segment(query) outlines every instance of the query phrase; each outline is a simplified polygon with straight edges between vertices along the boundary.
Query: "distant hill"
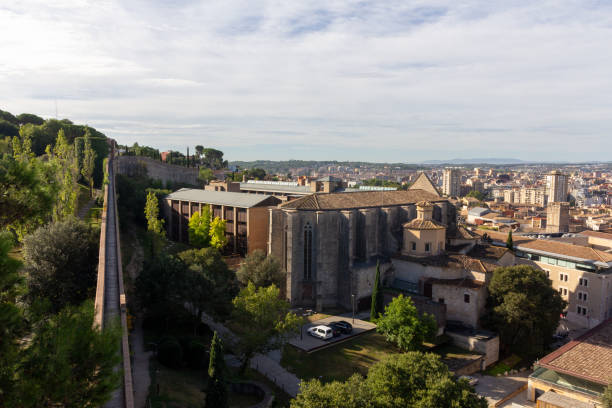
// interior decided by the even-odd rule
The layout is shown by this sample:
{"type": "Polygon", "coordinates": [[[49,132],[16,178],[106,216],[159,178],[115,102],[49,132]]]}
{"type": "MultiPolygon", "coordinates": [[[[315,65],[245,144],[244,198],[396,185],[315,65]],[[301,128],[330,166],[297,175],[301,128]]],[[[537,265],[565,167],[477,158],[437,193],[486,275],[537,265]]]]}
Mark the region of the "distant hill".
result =
{"type": "Polygon", "coordinates": [[[470,159],[461,159],[439,160],[433,160],[423,161],[422,164],[438,165],[445,164],[452,164],[456,165],[463,164],[492,164],[496,165],[507,164],[521,164],[526,162],[522,160],[510,158],[474,158],[470,159]]]}

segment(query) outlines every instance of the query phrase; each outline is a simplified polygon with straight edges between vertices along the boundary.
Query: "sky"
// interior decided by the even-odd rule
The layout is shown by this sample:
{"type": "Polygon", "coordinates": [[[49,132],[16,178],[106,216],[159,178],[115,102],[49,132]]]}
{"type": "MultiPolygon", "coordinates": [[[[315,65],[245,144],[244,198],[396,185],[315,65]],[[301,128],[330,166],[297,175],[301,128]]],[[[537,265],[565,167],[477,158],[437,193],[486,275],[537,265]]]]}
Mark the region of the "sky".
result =
{"type": "Polygon", "coordinates": [[[223,150],[228,160],[270,159],[353,160],[412,163],[435,159],[499,157],[538,161],[571,161],[612,160],[612,1],[462,1],[458,0],[400,1],[283,0],[279,1],[105,0],[0,0],[0,109],[63,118],[92,126],[123,144],[138,144],[183,151],[198,144],[223,150]]]}

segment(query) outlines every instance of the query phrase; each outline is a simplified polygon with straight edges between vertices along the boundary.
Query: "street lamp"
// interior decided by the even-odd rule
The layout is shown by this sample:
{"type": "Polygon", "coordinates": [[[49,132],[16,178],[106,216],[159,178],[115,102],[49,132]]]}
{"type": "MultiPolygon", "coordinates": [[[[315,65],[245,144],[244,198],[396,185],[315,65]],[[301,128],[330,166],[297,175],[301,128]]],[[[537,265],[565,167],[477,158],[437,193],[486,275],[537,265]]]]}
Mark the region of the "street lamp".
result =
{"type": "Polygon", "coordinates": [[[355,294],[351,294],[352,300],[352,324],[354,324],[355,316],[355,294]]]}

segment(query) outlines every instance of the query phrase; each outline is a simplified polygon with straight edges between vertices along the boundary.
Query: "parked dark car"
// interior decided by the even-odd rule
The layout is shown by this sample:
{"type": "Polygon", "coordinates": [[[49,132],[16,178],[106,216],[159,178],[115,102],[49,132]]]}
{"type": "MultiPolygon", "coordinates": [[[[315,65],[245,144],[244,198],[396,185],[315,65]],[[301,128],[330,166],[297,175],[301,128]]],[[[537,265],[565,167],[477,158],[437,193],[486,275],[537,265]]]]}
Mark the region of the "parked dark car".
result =
{"type": "Polygon", "coordinates": [[[338,322],[333,322],[329,324],[329,327],[331,327],[338,330],[343,334],[348,334],[352,333],[352,325],[349,323],[345,321],[336,321],[338,322]]]}

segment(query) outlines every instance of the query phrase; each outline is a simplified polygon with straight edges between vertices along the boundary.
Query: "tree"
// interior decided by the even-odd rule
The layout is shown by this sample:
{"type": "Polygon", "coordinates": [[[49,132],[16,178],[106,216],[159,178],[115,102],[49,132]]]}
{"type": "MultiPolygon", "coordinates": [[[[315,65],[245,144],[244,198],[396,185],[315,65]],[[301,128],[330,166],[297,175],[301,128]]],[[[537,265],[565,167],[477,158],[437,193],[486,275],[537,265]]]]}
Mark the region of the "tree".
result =
{"type": "Polygon", "coordinates": [[[118,324],[108,325],[102,332],[94,324],[94,306],[92,301],[88,300],[82,306],[76,307],[71,306],[52,316],[38,328],[26,352],[26,357],[23,363],[21,406],[30,407],[52,406],[73,407],[99,407],[109,400],[113,391],[121,384],[121,373],[114,369],[120,361],[120,328],[118,324]]]}
{"type": "Polygon", "coordinates": [[[85,133],[84,140],[83,159],[81,165],[81,173],[87,182],[89,187],[90,197],[93,197],[93,193],[94,181],[93,176],[95,165],[96,154],[92,147],[91,138],[91,134],[88,127],[85,133]]]}
{"type": "Polygon", "coordinates": [[[206,394],[205,407],[223,408],[228,407],[228,396],[227,387],[225,379],[225,364],[223,354],[223,346],[222,341],[218,336],[217,332],[215,331],[211,342],[206,394]]]}
{"type": "Polygon", "coordinates": [[[207,184],[212,180],[216,179],[213,172],[210,168],[206,168],[202,167],[204,168],[200,168],[198,175],[198,179],[207,184]]]}
{"type": "Polygon", "coordinates": [[[147,221],[147,230],[159,236],[164,236],[164,232],[163,227],[164,221],[158,218],[159,216],[159,201],[155,194],[151,190],[147,194],[147,198],[145,208],[145,214],[147,221]]]}
{"type": "Polygon", "coordinates": [[[465,196],[467,197],[471,197],[475,198],[480,201],[482,201],[486,198],[485,194],[481,192],[476,190],[472,190],[465,196]]]}
{"type": "Polygon", "coordinates": [[[24,113],[20,114],[16,117],[16,118],[20,125],[31,124],[37,125],[41,125],[44,123],[44,119],[34,114],[24,113]]]}
{"type": "Polygon", "coordinates": [[[511,250],[513,250],[514,249],[512,233],[512,229],[510,229],[508,233],[507,239],[506,242],[506,247],[511,250]]]}
{"type": "Polygon", "coordinates": [[[231,311],[232,300],[238,292],[235,273],[229,269],[218,250],[211,248],[203,248],[183,251],[178,256],[188,268],[185,272],[182,290],[183,298],[189,305],[195,317],[196,328],[201,321],[202,314],[206,312],[220,318],[226,317],[231,311]]]}
{"type": "Polygon", "coordinates": [[[244,372],[251,358],[257,353],[263,353],[279,347],[287,340],[289,336],[297,332],[302,323],[302,319],[289,311],[289,303],[280,298],[280,290],[274,285],[264,288],[256,288],[253,283],[249,283],[247,287],[241,290],[239,294],[233,301],[234,309],[232,314],[233,320],[241,329],[240,337],[237,347],[242,363],[240,371],[244,372]]]}
{"type": "Polygon", "coordinates": [[[433,353],[409,352],[386,357],[372,366],[366,379],[356,373],[345,382],[336,381],[323,385],[318,379],[302,382],[300,392],[291,403],[291,408],[373,408],[377,407],[394,408],[485,408],[489,405],[484,398],[477,395],[466,380],[455,381],[447,366],[433,353]]]}
{"type": "Polygon", "coordinates": [[[54,149],[48,149],[48,154],[51,158],[51,162],[55,167],[55,172],[59,187],[57,200],[55,205],[54,216],[54,220],[60,220],[75,214],[78,196],[77,191],[77,176],[79,172],[74,146],[69,144],[66,138],[64,130],[60,128],[54,149]]]}
{"type": "Polygon", "coordinates": [[[201,161],[201,159],[204,149],[205,148],[201,145],[196,145],[195,148],[196,154],[198,159],[198,163],[202,162],[201,161]]]}
{"type": "Polygon", "coordinates": [[[246,286],[250,281],[257,287],[266,287],[273,284],[280,288],[284,286],[285,282],[286,276],[279,263],[273,256],[268,256],[261,250],[256,250],[248,254],[240,266],[236,274],[239,282],[246,286]]]}
{"type": "Polygon", "coordinates": [[[424,341],[432,339],[436,331],[436,322],[430,315],[424,314],[420,317],[410,297],[405,297],[401,294],[392,300],[390,304],[385,307],[384,314],[377,321],[377,331],[385,336],[388,341],[393,343],[402,350],[407,351],[415,350],[419,349],[424,341]]]}
{"type": "Polygon", "coordinates": [[[223,152],[215,149],[207,148],[202,150],[204,157],[204,165],[214,170],[222,169],[227,166],[227,162],[223,160],[223,152]]]}
{"type": "Polygon", "coordinates": [[[431,353],[409,352],[403,354],[388,356],[370,368],[366,382],[371,390],[374,407],[411,407],[426,408],[430,407],[447,408],[485,408],[489,406],[484,398],[477,395],[465,379],[456,381],[438,355],[431,353]]]}
{"type": "Polygon", "coordinates": [[[23,249],[25,265],[24,270],[29,291],[28,296],[30,302],[40,298],[46,298],[50,301],[51,312],[56,313],[67,305],[76,305],[93,296],[96,282],[98,261],[98,242],[99,236],[83,222],[73,218],[69,218],[64,221],[52,223],[38,229],[32,234],[25,238],[23,249]]]}
{"type": "Polygon", "coordinates": [[[19,130],[18,126],[5,120],[1,119],[0,120],[0,135],[9,136],[15,136],[19,134],[19,130]]]}
{"type": "Polygon", "coordinates": [[[371,300],[371,320],[374,321],[378,318],[379,314],[383,312],[384,300],[382,289],[380,285],[380,261],[377,262],[375,280],[371,300]]]}
{"type": "Polygon", "coordinates": [[[221,250],[226,246],[228,242],[227,238],[225,234],[226,230],[226,220],[223,220],[218,217],[215,217],[210,224],[210,229],[209,233],[210,237],[210,245],[214,248],[221,250]]]}
{"type": "Polygon", "coordinates": [[[54,184],[44,183],[43,165],[32,161],[19,161],[7,154],[0,155],[0,204],[0,230],[10,229],[16,232],[20,238],[41,225],[49,219],[53,206],[54,184]]]}
{"type": "Polygon", "coordinates": [[[560,315],[567,305],[560,295],[552,286],[544,271],[525,265],[499,268],[494,271],[489,286],[489,297],[487,301],[487,314],[485,321],[490,327],[499,333],[501,342],[505,347],[511,351],[528,358],[535,358],[543,354],[552,341],[552,337],[558,326],[560,315]]]}
{"type": "Polygon", "coordinates": [[[248,173],[248,176],[253,178],[256,180],[264,180],[266,176],[266,171],[260,168],[254,168],[249,170],[248,169],[247,175],[248,173]]]}
{"type": "Polygon", "coordinates": [[[17,371],[19,358],[19,341],[23,334],[24,322],[21,309],[17,306],[18,286],[21,281],[18,271],[21,265],[18,261],[10,257],[9,252],[12,247],[12,241],[9,233],[4,232],[0,234],[0,391],[0,406],[16,406],[15,402],[11,401],[14,397],[16,382],[15,372],[17,371]]]}
{"type": "Polygon", "coordinates": [[[612,408],[612,384],[609,384],[605,389],[603,396],[603,400],[604,408],[612,408]]]}
{"type": "Polygon", "coordinates": [[[206,205],[202,207],[202,211],[193,213],[189,221],[188,226],[189,241],[191,245],[199,248],[208,247],[210,243],[211,219],[209,206],[206,205]]]}

